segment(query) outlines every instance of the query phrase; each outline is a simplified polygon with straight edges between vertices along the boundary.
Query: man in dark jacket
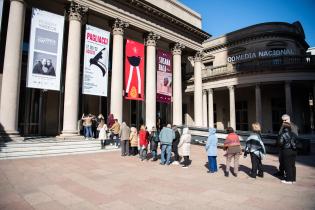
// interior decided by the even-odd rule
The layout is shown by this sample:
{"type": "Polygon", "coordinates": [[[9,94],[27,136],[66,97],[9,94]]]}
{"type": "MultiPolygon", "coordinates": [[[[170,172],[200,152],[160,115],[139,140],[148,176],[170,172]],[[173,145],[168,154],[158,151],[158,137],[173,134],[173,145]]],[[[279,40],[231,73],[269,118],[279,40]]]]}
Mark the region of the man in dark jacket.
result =
{"type": "Polygon", "coordinates": [[[172,151],[174,154],[174,162],[171,164],[178,165],[179,165],[179,161],[180,157],[178,151],[178,146],[180,139],[180,134],[176,125],[174,125],[173,128],[172,128],[175,133],[175,138],[172,143],[172,151]]]}
{"type": "MultiPolygon", "coordinates": [[[[284,114],[283,116],[282,114],[282,119],[283,123],[289,123],[291,127],[291,132],[298,136],[298,128],[292,121],[291,123],[290,116],[288,114],[284,114]]],[[[283,157],[281,151],[279,153],[279,171],[274,174],[274,175],[279,177],[280,179],[284,179],[284,172],[283,157]]],[[[283,128],[284,130],[283,124],[280,129],[278,135],[278,139],[277,144],[279,147],[279,141],[280,137],[283,133],[283,128]]]]}

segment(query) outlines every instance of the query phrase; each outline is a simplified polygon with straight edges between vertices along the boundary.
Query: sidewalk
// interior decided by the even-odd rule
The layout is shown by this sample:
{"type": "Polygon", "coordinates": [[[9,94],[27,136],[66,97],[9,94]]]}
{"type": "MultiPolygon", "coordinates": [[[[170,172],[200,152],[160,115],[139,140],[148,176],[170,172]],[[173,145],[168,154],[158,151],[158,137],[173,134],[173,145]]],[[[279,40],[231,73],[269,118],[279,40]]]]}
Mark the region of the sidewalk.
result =
{"type": "MultiPolygon", "coordinates": [[[[112,152],[92,154],[35,158],[0,161],[0,209],[51,209],[55,210],[70,209],[83,209],[87,210],[98,209],[151,209],[185,209],[189,210],[212,209],[315,209],[315,167],[314,156],[302,156],[298,158],[297,167],[297,183],[293,185],[282,184],[279,180],[271,175],[278,165],[277,156],[268,155],[264,163],[266,172],[264,178],[255,180],[248,179],[247,173],[250,168],[250,158],[240,158],[240,173],[238,179],[232,176],[225,178],[221,168],[217,174],[207,174],[205,165],[207,158],[203,147],[192,145],[192,151],[191,155],[192,163],[191,167],[184,169],[176,165],[162,166],[157,162],[146,161],[142,162],[136,157],[121,157],[119,152],[112,152]]],[[[225,164],[222,150],[219,149],[218,166],[225,164]]]]}

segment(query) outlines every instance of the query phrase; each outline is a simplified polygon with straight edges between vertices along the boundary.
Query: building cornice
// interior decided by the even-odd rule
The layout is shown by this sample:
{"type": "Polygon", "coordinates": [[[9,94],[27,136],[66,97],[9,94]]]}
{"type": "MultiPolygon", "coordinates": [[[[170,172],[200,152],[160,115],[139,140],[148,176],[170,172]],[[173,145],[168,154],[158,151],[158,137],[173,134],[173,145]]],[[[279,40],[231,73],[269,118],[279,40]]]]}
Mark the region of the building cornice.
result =
{"type": "MultiPolygon", "coordinates": [[[[170,29],[161,26],[146,19],[144,19],[134,14],[127,12],[122,9],[117,7],[102,0],[80,0],[80,5],[88,6],[90,11],[94,11],[100,14],[105,15],[114,19],[118,18],[134,26],[146,31],[152,31],[160,35],[160,36],[173,42],[179,42],[183,44],[187,47],[194,50],[198,51],[202,50],[201,42],[198,42],[180,34],[175,32],[170,29]]],[[[138,0],[134,0],[135,2],[139,2],[138,0]]],[[[121,0],[116,0],[119,1],[121,0]]],[[[130,1],[132,0],[127,0],[130,1]]]]}

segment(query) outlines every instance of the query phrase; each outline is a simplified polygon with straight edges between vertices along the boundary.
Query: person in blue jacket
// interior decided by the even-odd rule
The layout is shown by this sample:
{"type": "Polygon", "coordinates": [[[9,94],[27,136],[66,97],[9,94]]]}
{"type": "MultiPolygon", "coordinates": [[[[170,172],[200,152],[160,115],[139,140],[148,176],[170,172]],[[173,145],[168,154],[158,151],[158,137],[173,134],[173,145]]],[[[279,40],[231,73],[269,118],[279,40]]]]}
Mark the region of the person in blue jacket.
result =
{"type": "Polygon", "coordinates": [[[209,128],[209,132],[207,142],[205,146],[206,151],[208,156],[208,173],[213,173],[217,172],[217,159],[216,161],[217,153],[217,146],[218,140],[216,136],[216,129],[214,128],[209,128]]]}

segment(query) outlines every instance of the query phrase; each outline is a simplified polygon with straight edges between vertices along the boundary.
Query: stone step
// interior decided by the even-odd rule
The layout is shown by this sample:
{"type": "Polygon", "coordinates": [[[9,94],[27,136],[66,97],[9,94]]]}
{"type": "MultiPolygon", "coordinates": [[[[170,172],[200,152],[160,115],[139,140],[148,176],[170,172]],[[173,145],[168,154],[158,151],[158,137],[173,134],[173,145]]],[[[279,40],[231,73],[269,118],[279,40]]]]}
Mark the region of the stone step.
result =
{"type": "Polygon", "coordinates": [[[43,139],[38,139],[30,141],[29,140],[21,142],[8,142],[0,144],[0,159],[11,159],[15,158],[36,157],[58,155],[77,154],[98,152],[111,151],[118,150],[115,146],[107,145],[105,150],[101,150],[100,140],[79,140],[81,141],[76,140],[72,141],[73,140],[62,141],[54,139],[42,138],[43,139]]]}
{"type": "Polygon", "coordinates": [[[3,159],[10,159],[29,158],[38,157],[53,156],[70,155],[81,154],[94,153],[107,152],[114,151],[118,151],[119,149],[112,147],[113,148],[108,148],[103,150],[97,149],[90,149],[72,150],[66,150],[60,151],[62,150],[56,150],[58,151],[51,150],[48,152],[39,151],[35,152],[31,152],[17,153],[19,152],[13,153],[0,153],[0,160],[3,159]]]}

